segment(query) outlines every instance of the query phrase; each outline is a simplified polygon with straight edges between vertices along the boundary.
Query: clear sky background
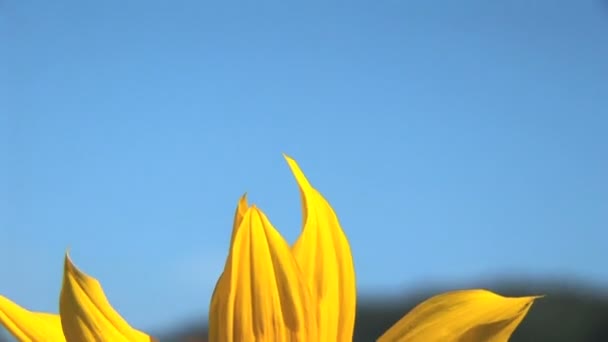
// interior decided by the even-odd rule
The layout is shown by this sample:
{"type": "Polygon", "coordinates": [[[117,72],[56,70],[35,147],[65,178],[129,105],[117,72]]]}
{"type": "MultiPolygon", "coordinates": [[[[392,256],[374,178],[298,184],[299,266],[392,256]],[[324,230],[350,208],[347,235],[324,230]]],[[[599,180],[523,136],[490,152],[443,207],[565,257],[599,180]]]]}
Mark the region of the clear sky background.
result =
{"type": "Polygon", "coordinates": [[[562,277],[608,287],[608,4],[599,1],[523,0],[501,1],[215,1],[48,1],[4,0],[0,2],[0,292],[33,310],[57,311],[64,252],[69,245],[76,264],[101,281],[112,303],[133,325],[145,329],[171,326],[180,320],[205,316],[211,292],[226,255],[234,210],[239,196],[246,191],[290,242],[297,237],[301,221],[299,193],[281,153],[293,155],[313,183],[332,203],[352,244],[360,293],[395,292],[429,283],[472,284],[481,279],[507,275],[535,279],[562,277]]]}

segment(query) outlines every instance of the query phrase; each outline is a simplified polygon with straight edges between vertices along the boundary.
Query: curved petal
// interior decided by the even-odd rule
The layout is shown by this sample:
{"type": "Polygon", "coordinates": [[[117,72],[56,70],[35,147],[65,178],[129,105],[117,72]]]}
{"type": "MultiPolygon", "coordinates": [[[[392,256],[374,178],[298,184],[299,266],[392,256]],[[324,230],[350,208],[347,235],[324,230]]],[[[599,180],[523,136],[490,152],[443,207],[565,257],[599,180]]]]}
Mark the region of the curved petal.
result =
{"type": "Polygon", "coordinates": [[[23,308],[4,297],[0,295],[0,325],[4,326],[19,342],[36,342],[40,341],[59,342],[65,341],[62,330],[59,315],[36,312],[32,312],[23,308]]]}
{"type": "Polygon", "coordinates": [[[376,341],[381,342],[395,342],[399,341],[418,342],[436,341],[457,342],[506,342],[523,319],[530,308],[536,296],[524,297],[504,297],[485,290],[463,290],[445,293],[433,297],[418,305],[376,341]]]}
{"type": "Polygon", "coordinates": [[[253,206],[247,209],[234,236],[223,274],[218,282],[213,296],[209,314],[210,342],[259,341],[288,341],[301,342],[318,341],[314,312],[310,310],[311,304],[310,294],[288,245],[260,210],[253,206]]]}
{"type": "Polygon", "coordinates": [[[100,284],[97,280],[80,271],[71,261],[66,253],[64,268],[64,276],[60,299],[60,314],[65,338],[69,341],[80,341],[85,342],[104,341],[147,342],[153,340],[150,336],[132,328],[112,307],[108,301],[100,284]]]}
{"type": "Polygon", "coordinates": [[[339,220],[330,205],[320,193],[312,187],[294,160],[289,157],[285,156],[300,188],[303,205],[303,227],[302,232],[292,249],[294,255],[307,281],[316,304],[320,335],[318,340],[325,341],[352,341],[356,307],[356,286],[353,259],[348,241],[340,226],[339,220]]]}

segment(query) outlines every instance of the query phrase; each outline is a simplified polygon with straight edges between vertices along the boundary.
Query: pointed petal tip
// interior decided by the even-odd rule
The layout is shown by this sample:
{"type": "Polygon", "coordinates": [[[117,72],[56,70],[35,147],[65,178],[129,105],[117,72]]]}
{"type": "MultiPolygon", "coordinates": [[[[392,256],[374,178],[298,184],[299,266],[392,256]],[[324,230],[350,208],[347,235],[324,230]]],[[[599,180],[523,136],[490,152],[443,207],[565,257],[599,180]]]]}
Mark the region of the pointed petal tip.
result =
{"type": "Polygon", "coordinates": [[[293,158],[285,154],[283,154],[284,159],[285,159],[288,164],[297,164],[296,160],[293,158]]]}
{"type": "Polygon", "coordinates": [[[286,155],[284,155],[284,156],[291,171],[298,185],[301,189],[301,190],[308,189],[312,188],[312,186],[303,172],[299,165],[295,160],[290,157],[286,155]]]}
{"type": "Polygon", "coordinates": [[[73,263],[70,256],[69,252],[71,251],[67,250],[66,250],[64,258],[64,270],[66,274],[73,266],[73,263]]]}
{"type": "Polygon", "coordinates": [[[286,161],[287,162],[289,167],[293,170],[294,170],[294,168],[299,170],[299,167],[297,162],[296,161],[296,160],[284,153],[283,152],[283,156],[286,161]]]}
{"type": "Polygon", "coordinates": [[[78,275],[83,274],[82,273],[74,263],[69,253],[71,251],[67,250],[65,254],[64,261],[64,276],[66,276],[70,274],[76,274],[78,275]]]}
{"type": "Polygon", "coordinates": [[[64,278],[60,296],[59,308],[63,332],[67,340],[83,341],[84,342],[104,340],[125,340],[143,342],[149,342],[150,336],[131,327],[112,306],[107,299],[99,281],[79,269],[72,261],[70,257],[66,252],[64,267],[64,278]]]}

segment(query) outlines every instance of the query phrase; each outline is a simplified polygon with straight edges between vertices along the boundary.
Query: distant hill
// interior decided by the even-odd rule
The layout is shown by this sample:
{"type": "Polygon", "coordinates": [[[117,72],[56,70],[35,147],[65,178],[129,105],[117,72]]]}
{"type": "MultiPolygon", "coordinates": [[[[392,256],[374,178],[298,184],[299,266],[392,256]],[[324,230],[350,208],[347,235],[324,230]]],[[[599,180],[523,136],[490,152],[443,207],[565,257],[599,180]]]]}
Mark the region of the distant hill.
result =
{"type": "MultiPolygon", "coordinates": [[[[595,289],[572,285],[562,282],[554,282],[549,284],[513,283],[505,283],[498,286],[487,286],[486,288],[505,295],[519,295],[542,294],[547,296],[536,301],[526,318],[511,338],[511,342],[608,342],[608,289],[595,289]]],[[[433,295],[445,291],[425,289],[394,298],[384,297],[375,297],[360,298],[358,306],[354,342],[372,342],[408,311],[423,300],[433,295]]],[[[160,338],[161,342],[186,341],[205,341],[206,329],[202,324],[185,327],[176,332],[160,338]]]]}

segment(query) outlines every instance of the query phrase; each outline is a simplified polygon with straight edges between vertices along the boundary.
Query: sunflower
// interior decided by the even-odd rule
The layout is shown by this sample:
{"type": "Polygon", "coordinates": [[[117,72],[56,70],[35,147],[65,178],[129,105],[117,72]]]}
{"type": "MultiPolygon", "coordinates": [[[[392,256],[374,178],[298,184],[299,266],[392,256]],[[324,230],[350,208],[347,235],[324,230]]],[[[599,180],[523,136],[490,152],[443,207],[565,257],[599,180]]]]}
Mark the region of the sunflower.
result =
{"type": "MultiPolygon", "coordinates": [[[[334,211],[328,202],[309,182],[294,160],[285,156],[298,184],[302,198],[303,226],[301,234],[293,246],[289,245],[258,207],[248,204],[245,195],[240,200],[236,210],[228,255],[212,296],[209,312],[209,338],[211,342],[257,341],[262,342],[317,342],[349,342],[353,339],[356,305],[356,287],[354,266],[350,246],[334,211]]],[[[448,292],[430,298],[418,305],[376,340],[380,342],[407,341],[418,342],[506,342],[528,312],[536,296],[520,297],[504,297],[484,289],[474,289],[448,292]]],[[[64,265],[64,276],[60,299],[59,315],[28,311],[0,295],[0,322],[20,341],[46,342],[65,341],[74,342],[113,341],[153,341],[152,337],[131,327],[110,305],[98,281],[79,270],[66,253],[64,265]]]]}

